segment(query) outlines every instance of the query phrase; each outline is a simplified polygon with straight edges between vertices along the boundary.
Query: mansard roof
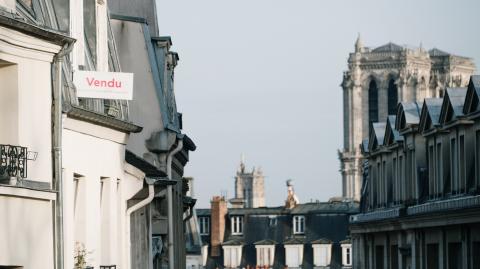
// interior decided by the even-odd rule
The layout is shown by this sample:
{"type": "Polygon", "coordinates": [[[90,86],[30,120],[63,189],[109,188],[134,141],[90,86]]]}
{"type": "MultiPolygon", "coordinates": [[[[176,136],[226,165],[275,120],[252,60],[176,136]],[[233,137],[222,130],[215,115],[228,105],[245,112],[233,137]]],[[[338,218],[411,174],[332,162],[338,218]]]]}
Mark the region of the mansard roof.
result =
{"type": "Polygon", "coordinates": [[[386,129],[385,127],[384,143],[382,143],[386,146],[391,145],[397,142],[402,141],[403,141],[403,136],[395,129],[396,117],[395,115],[389,115],[387,118],[386,129]]]}
{"type": "Polygon", "coordinates": [[[474,112],[480,110],[480,107],[478,106],[480,98],[480,75],[472,75],[470,78],[469,84],[468,84],[464,107],[463,112],[465,114],[469,114],[474,112]]]}
{"type": "Polygon", "coordinates": [[[426,98],[423,103],[421,113],[420,120],[420,124],[419,128],[420,132],[424,132],[433,128],[440,125],[440,117],[441,109],[443,101],[443,98],[426,98]]]}
{"type": "Polygon", "coordinates": [[[405,48],[401,46],[393,43],[391,42],[390,42],[386,44],[376,48],[371,51],[374,52],[394,52],[403,51],[404,49],[405,48]]]}
{"type": "Polygon", "coordinates": [[[447,123],[455,119],[464,115],[463,110],[464,105],[467,92],[467,88],[447,88],[443,100],[440,116],[440,123],[442,124],[447,123]]]}
{"type": "Polygon", "coordinates": [[[383,145],[385,132],[386,124],[386,122],[378,122],[374,123],[371,123],[370,128],[370,136],[368,144],[369,146],[369,151],[372,152],[376,150],[379,145],[383,145]]]}
{"type": "Polygon", "coordinates": [[[397,109],[395,128],[399,131],[418,125],[420,121],[420,110],[417,102],[402,102],[398,104],[397,109]]]}
{"type": "Polygon", "coordinates": [[[240,238],[233,238],[221,244],[224,246],[239,246],[244,245],[244,241],[240,238]]]}

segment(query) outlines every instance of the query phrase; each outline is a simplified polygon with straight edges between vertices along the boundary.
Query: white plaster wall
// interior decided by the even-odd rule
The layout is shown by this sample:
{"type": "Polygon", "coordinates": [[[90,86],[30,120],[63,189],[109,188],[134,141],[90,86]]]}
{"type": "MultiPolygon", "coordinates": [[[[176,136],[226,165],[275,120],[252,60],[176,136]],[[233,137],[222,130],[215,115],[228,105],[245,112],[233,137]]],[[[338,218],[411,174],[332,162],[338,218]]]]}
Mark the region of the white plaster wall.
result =
{"type": "Polygon", "coordinates": [[[64,120],[63,143],[63,159],[65,202],[64,208],[65,258],[65,268],[73,268],[75,248],[75,243],[81,241],[88,253],[87,258],[88,264],[97,268],[101,265],[117,265],[117,268],[125,268],[122,263],[124,256],[125,236],[125,223],[126,201],[142,188],[144,175],[135,168],[125,163],[124,159],[126,134],[96,125],[67,118],[64,120]],[[74,175],[81,175],[77,185],[75,184],[74,175]]]}
{"type": "Polygon", "coordinates": [[[3,265],[23,266],[22,269],[49,269],[54,268],[53,243],[53,228],[52,203],[50,200],[30,199],[22,197],[2,196],[0,198],[0,236],[0,266],[3,265]]]}
{"type": "MultiPolygon", "coordinates": [[[[51,97],[52,93],[51,74],[51,58],[37,60],[12,54],[21,54],[23,51],[14,49],[9,55],[8,50],[0,53],[0,59],[16,65],[1,68],[0,75],[17,76],[17,80],[11,79],[8,84],[0,86],[2,90],[9,88],[8,99],[3,99],[9,103],[8,108],[2,109],[8,113],[8,117],[11,119],[7,126],[11,126],[12,130],[2,135],[0,143],[24,146],[30,151],[38,152],[38,156],[36,161],[28,161],[28,179],[47,182],[51,182],[52,172],[51,137],[51,97]]],[[[2,51],[2,46],[0,46],[0,51],[2,51]]]]}

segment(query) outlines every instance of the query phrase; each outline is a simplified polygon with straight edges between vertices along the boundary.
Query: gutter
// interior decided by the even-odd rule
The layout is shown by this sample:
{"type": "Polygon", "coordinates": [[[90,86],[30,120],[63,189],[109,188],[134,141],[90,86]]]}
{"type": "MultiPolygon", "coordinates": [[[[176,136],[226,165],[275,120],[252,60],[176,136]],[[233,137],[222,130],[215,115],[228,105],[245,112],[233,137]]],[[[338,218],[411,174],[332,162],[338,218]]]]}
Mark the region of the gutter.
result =
{"type": "Polygon", "coordinates": [[[125,252],[126,261],[125,268],[131,268],[131,253],[130,248],[131,250],[130,228],[130,222],[131,214],[135,211],[147,205],[153,201],[154,197],[154,185],[149,183],[148,188],[148,194],[147,198],[139,202],[126,210],[126,245],[125,252]]]}
{"type": "Polygon", "coordinates": [[[55,55],[54,59],[53,90],[53,109],[52,114],[53,123],[52,148],[54,172],[53,183],[54,189],[57,193],[57,198],[55,202],[55,215],[54,213],[55,233],[54,243],[55,249],[55,269],[64,269],[64,248],[63,225],[63,181],[62,177],[63,173],[62,168],[62,132],[63,128],[62,115],[62,70],[64,57],[72,51],[75,40],[69,40],[65,40],[69,43],[64,44],[60,51],[55,55]]]}
{"type": "MultiPolygon", "coordinates": [[[[167,185],[168,215],[168,249],[169,265],[169,269],[175,269],[174,260],[174,251],[173,247],[174,243],[173,226],[173,190],[172,185],[167,185]]],[[[178,141],[178,146],[169,153],[167,159],[167,176],[169,180],[172,180],[172,162],[173,156],[177,153],[182,150],[183,146],[183,135],[178,141]]]]}

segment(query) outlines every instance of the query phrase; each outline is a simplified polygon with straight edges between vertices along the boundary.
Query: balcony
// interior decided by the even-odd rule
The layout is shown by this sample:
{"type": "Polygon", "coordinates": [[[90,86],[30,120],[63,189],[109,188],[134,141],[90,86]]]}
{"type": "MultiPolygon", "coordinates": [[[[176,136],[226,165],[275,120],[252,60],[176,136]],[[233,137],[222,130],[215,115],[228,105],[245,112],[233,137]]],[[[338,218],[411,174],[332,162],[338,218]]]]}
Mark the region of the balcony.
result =
{"type": "Polygon", "coordinates": [[[0,144],[0,179],[8,179],[12,177],[23,178],[27,178],[27,167],[28,151],[26,147],[7,145],[0,144]]]}

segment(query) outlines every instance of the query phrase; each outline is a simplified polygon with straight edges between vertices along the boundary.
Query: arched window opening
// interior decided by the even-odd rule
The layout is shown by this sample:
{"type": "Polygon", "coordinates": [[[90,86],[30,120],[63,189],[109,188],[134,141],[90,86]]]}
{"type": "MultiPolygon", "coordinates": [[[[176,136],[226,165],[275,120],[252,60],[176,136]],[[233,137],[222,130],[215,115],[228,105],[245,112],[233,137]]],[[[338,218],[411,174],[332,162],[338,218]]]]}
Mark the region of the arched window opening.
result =
{"type": "Polygon", "coordinates": [[[396,85],[393,79],[390,79],[388,86],[388,114],[391,115],[395,115],[396,113],[396,108],[398,101],[398,90],[396,85]]]}
{"type": "Polygon", "coordinates": [[[376,81],[372,80],[369,85],[368,95],[369,113],[369,121],[372,122],[378,122],[378,91],[376,81]]]}

